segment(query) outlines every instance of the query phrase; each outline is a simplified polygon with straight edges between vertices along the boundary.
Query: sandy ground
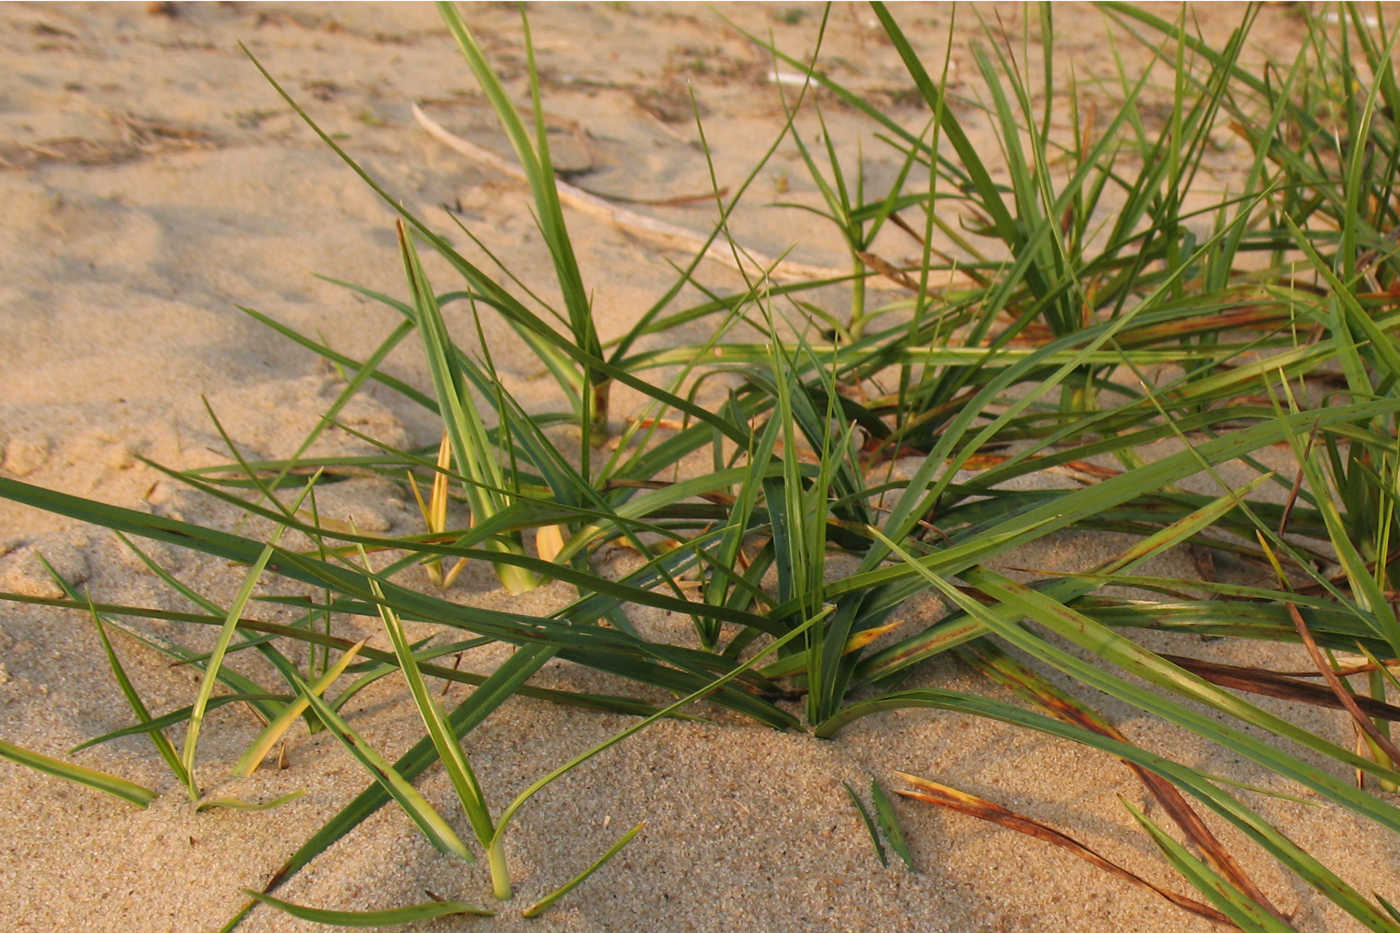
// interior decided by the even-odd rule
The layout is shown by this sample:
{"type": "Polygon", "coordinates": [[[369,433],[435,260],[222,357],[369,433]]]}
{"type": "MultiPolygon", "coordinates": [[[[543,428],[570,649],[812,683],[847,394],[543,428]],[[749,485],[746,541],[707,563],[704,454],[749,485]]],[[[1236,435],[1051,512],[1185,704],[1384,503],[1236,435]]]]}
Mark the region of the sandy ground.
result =
{"type": "MultiPolygon", "coordinates": [[[[521,186],[450,152],[413,124],[412,100],[453,130],[505,153],[504,139],[430,6],[215,4],[154,11],[143,5],[7,5],[0,8],[0,199],[7,211],[0,233],[0,465],[9,477],[216,526],[234,518],[163,479],[133,455],[184,468],[228,459],[200,401],[204,396],[248,453],[287,455],[335,395],[336,374],[234,308],[245,303],[363,358],[395,323],[391,313],[312,276],[320,273],[403,294],[391,213],[290,113],[235,45],[240,39],[396,196],[427,215],[446,203],[529,283],[548,292],[550,271],[521,186]]],[[[924,774],[1046,820],[1146,875],[1183,891],[1117,801],[1121,796],[1161,817],[1121,763],[1057,741],[951,715],[906,712],[860,721],[831,743],[734,722],[659,725],[561,780],[524,809],[507,843],[522,906],[588,865],[627,825],[647,821],[639,839],[535,926],[563,930],[1188,930],[1204,925],[1163,901],[1021,836],[913,802],[896,803],[919,870],[880,867],[841,783],[895,785],[894,770],[924,774]]],[[[0,761],[0,926],[10,930],[200,931],[218,927],[316,827],[367,783],[361,768],[328,738],[300,735],[291,743],[286,770],[267,769],[228,790],[255,800],[305,788],[303,799],[269,813],[195,812],[144,739],[122,739],[75,758],[162,790],[146,811],[0,761]]],[[[531,19],[559,166],[594,192],[645,199],[706,192],[710,181],[689,108],[692,87],[721,184],[737,185],[783,122],[765,56],[707,7],[534,7],[531,19]]],[[[0,603],[0,737],[52,755],[131,720],[82,616],[0,603]]],[[[279,890],[312,905],[365,910],[425,900],[424,891],[488,904],[486,871],[438,856],[394,807],[384,809],[279,890]]],[[[0,501],[0,581],[5,589],[44,593],[36,551],[101,600],[175,606],[155,579],[106,534],[0,501]]],[[[469,736],[468,747],[491,800],[506,801],[538,775],[624,726],[627,720],[515,699],[469,736]]],[[[1400,900],[1398,842],[1329,807],[1248,793],[1248,801],[1359,888],[1400,900]]],[[[668,253],[590,217],[568,217],[606,337],[622,331],[669,282],[668,253]]],[[[733,229],[750,246],[835,266],[843,260],[835,232],[765,202],[816,198],[790,144],[759,175],[733,229]]],[[[925,118],[872,15],[863,8],[836,7],[824,56],[831,73],[916,128],[925,118]]],[[[1211,772],[1281,790],[1271,776],[1122,707],[1107,710],[1135,742],[1211,772]]],[[[391,758],[421,734],[401,683],[370,689],[348,711],[361,733],[391,758]]],[[[1102,15],[1084,6],[1056,7],[1061,60],[1082,82],[1114,76],[1102,15]]],[[[1303,930],[1349,930],[1350,920],[1241,843],[1241,859],[1303,930]]],[[[363,481],[326,506],[370,528],[408,533],[418,518],[394,487],[363,481]]],[[[810,50],[820,9],[779,4],[718,11],[799,55],[810,50]]],[[[466,11],[517,100],[526,100],[518,15],[511,6],[466,11]]],[[[435,441],[431,425],[390,395],[368,392],[344,417],[364,430],[397,443],[435,441]]],[[[980,91],[968,44],[998,19],[1019,41],[1022,9],[962,8],[954,32],[954,85],[967,96],[980,91]]],[[[257,729],[252,718],[225,707],[205,729],[199,775],[213,787],[257,729]]],[[[155,711],[191,702],[193,678],[119,642],[131,674],[155,711]]],[[[855,113],[825,99],[826,115],[845,159],[864,149],[876,179],[893,165],[855,113]]],[[[161,547],[157,555],[197,589],[227,601],[240,579],[237,570],[161,547]]],[[[952,21],[949,7],[899,7],[912,39],[937,62],[952,21]]],[[[505,381],[526,400],[548,405],[547,381],[493,328],[505,381]]],[[[1285,8],[1267,9],[1251,53],[1288,59],[1298,31],[1285,8]]],[[[975,691],[986,685],[951,664],[933,664],[913,681],[975,691]]],[[[458,584],[456,598],[506,606],[488,573],[472,570],[458,584]]],[[[1113,544],[1078,538],[1056,542],[1037,557],[1054,567],[1113,544]]],[[[1206,37],[1219,43],[1240,17],[1237,7],[1197,7],[1206,37]]],[[[640,209],[701,231],[714,216],[703,204],[640,209]]],[[[260,907],[243,929],[284,930],[310,926],[260,907]]],[[[549,587],[508,605],[525,612],[547,612],[563,596],[549,587]]],[[[418,357],[404,350],[389,361],[393,373],[427,385],[418,357]]],[[[618,689],[583,673],[549,668],[543,681],[618,689]]],[[[435,772],[420,784],[453,817],[450,788],[435,772]]],[[[1345,741],[1340,715],[1317,713],[1308,723],[1345,741]]],[[[462,921],[459,927],[524,925],[509,906],[495,921],[462,921]]],[[[361,450],[349,435],[330,435],[321,450],[361,450]]],[[[1119,35],[1126,62],[1142,68],[1145,51],[1119,35]]],[[[994,146],[985,124],[968,111],[980,145],[994,146]]],[[[936,608],[919,602],[904,611],[915,623],[936,608]]],[[[1258,660],[1241,648],[1225,660],[1258,660]]]]}

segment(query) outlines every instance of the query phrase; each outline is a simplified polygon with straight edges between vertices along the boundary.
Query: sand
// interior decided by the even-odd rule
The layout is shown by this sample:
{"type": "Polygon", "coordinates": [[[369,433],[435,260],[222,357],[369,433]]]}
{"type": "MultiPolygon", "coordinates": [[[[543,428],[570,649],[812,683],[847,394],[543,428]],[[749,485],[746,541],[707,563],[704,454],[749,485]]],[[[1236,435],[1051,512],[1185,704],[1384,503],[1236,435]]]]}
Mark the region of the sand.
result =
{"type": "MultiPolygon", "coordinates": [[[[336,372],[235,309],[247,304],[363,358],[395,323],[393,314],[313,276],[315,272],[403,295],[391,212],[292,116],[235,45],[240,39],[401,200],[451,229],[436,207],[447,203],[529,284],[550,293],[549,269],[523,187],[435,143],[411,119],[413,100],[446,126],[504,154],[507,145],[430,6],[180,4],[0,6],[0,199],[7,211],[0,233],[0,466],[8,476],[121,505],[228,527],[236,517],[169,482],[136,455],[181,468],[224,462],[228,455],[203,409],[203,396],[248,454],[287,455],[339,390],[336,372]]],[[[1074,745],[959,716],[913,711],[863,719],[829,742],[734,721],[659,724],[553,785],[524,808],[506,844],[518,894],[496,920],[425,924],[424,929],[526,926],[516,912],[572,876],[638,820],[647,828],[607,867],[533,926],[553,930],[1190,930],[1204,923],[1063,853],[995,827],[911,801],[896,802],[919,871],[880,866],[841,784],[898,786],[895,770],[929,776],[1047,821],[1154,880],[1185,892],[1117,801],[1120,796],[1164,818],[1121,763],[1074,745]]],[[[228,707],[212,716],[199,750],[202,782],[254,800],[305,789],[299,801],[266,813],[196,812],[144,739],[128,738],[77,754],[75,760],[159,789],[147,810],[0,761],[0,926],[8,930],[194,931],[218,928],[307,836],[367,783],[360,766],[327,736],[294,736],[286,768],[220,784],[258,724],[228,707]]],[[[737,185],[783,122],[764,55],[705,7],[600,5],[532,8],[531,19],[559,167],[598,193],[649,199],[707,192],[708,172],[689,111],[693,88],[721,184],[737,185]]],[[[0,602],[0,738],[52,755],[132,720],[82,615],[0,602]]],[[[386,807],[278,891],[297,902],[344,909],[390,908],[436,895],[491,904],[486,869],[437,855],[398,809],[386,807]]],[[[0,501],[0,584],[40,595],[51,586],[36,568],[37,551],[102,601],[179,606],[109,534],[0,501]]],[[[625,726],[629,720],[516,698],[470,735],[467,746],[489,796],[499,806],[539,775],[625,726]]],[[[666,261],[686,258],[572,211],[568,218],[605,338],[623,331],[670,281],[666,261]]],[[[1360,889],[1399,899],[1400,843],[1333,807],[1247,793],[1246,800],[1360,889]]],[[[790,144],[760,174],[733,231],[752,247],[833,266],[844,262],[835,232],[766,202],[816,199],[790,144]]],[[[825,52],[831,72],[915,128],[926,118],[869,10],[837,6],[825,52]]],[[[1110,703],[1105,710],[1135,742],[1210,772],[1282,791],[1282,782],[1218,749],[1110,703]]],[[[369,689],[346,710],[361,734],[392,758],[422,733],[399,680],[369,689]]],[[[1344,930],[1353,922],[1225,830],[1247,868],[1303,930],[1344,930]]],[[[362,481],[323,507],[379,531],[416,531],[416,512],[392,486],[362,481]]],[[[1084,80],[1114,76],[1099,12],[1057,6],[1062,55],[1084,80]]],[[[434,442],[432,424],[389,393],[368,392],[345,417],[369,433],[402,443],[434,442]]],[[[518,14],[509,6],[466,11],[517,100],[526,100],[518,14]]],[[[800,55],[810,50],[820,9],[780,4],[719,11],[800,55]]],[[[152,710],[190,703],[195,679],[121,640],[118,648],[152,710]]],[[[954,31],[954,86],[975,96],[981,83],[969,49],[982,18],[1021,36],[1021,7],[961,8],[954,31]]],[[[549,406],[548,382],[499,325],[487,323],[507,385],[530,405],[549,406]]],[[[822,101],[844,160],[865,151],[874,178],[890,178],[893,161],[854,112],[822,101]]],[[[239,569],[161,546],[156,555],[211,599],[229,600],[239,569]]],[[[469,570],[452,598],[543,613],[566,596],[553,587],[510,602],[487,571],[469,570]]],[[[1286,8],[1265,9],[1250,55],[1288,60],[1301,32],[1286,8]]],[[[917,46],[936,62],[951,23],[949,7],[897,8],[917,46]]],[[[1028,557],[1061,567],[1104,553],[1116,542],[1077,536],[1055,540],[1028,557]]],[[[910,683],[986,692],[976,675],[943,661],[919,671],[910,683]]],[[[714,217],[705,203],[640,209],[699,231],[714,217]]],[[[1207,38],[1219,43],[1240,17],[1238,7],[1197,7],[1207,38]]],[[[554,665],[540,681],[610,691],[626,686],[554,665]]],[[[243,930],[304,930],[310,925],[259,907],[243,930]]],[[[427,386],[424,367],[410,347],[393,355],[390,371],[427,386]]],[[[1238,155],[1225,137],[1202,186],[1219,184],[1238,155]]],[[[459,822],[445,780],[433,771],[419,786],[459,822]]],[[[1316,711],[1303,721],[1346,742],[1342,715],[1316,711]]],[[[931,619],[938,605],[925,599],[902,610],[910,625],[931,619]]],[[[1148,53],[1119,34],[1126,63],[1141,69],[1148,53]]],[[[333,433],[319,449],[354,453],[360,442],[333,433]]],[[[979,145],[995,145],[984,120],[967,112],[979,145]]],[[[656,617],[645,624],[683,638],[683,624],[656,617]]],[[[1222,660],[1259,661],[1247,648],[1228,648],[1222,660]]]]}

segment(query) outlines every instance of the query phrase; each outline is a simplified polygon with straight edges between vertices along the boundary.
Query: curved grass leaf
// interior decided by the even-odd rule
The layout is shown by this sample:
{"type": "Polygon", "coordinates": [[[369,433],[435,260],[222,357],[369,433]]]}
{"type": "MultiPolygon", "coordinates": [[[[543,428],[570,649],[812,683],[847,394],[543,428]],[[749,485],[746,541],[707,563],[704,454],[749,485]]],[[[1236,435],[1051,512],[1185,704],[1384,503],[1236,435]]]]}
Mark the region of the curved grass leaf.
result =
{"type": "Polygon", "coordinates": [[[398,926],[451,916],[470,916],[493,917],[495,912],[485,908],[477,907],[458,901],[432,901],[394,909],[363,911],[349,911],[313,908],[296,904],[250,889],[244,889],[244,893],[258,901],[269,905],[296,918],[319,924],[356,928],[398,926]]]}
{"type": "Polygon", "coordinates": [[[901,773],[902,778],[913,785],[913,789],[900,789],[896,791],[902,796],[958,811],[1021,833],[1059,847],[1109,873],[1152,891],[1177,906],[1216,923],[1224,922],[1226,916],[1204,904],[1157,886],[1131,871],[1111,861],[1069,836],[1045,824],[1009,810],[994,802],[924,778],[901,773]]]}
{"type": "MultiPolygon", "coordinates": [[[[289,701],[282,711],[259,735],[235,764],[232,776],[250,776],[291,725],[310,705],[303,696],[289,701]]],[[[311,693],[320,696],[338,679],[364,646],[368,639],[362,639],[344,652],[338,661],[309,687],[311,693]]]]}
{"type": "Polygon", "coordinates": [[[864,802],[848,782],[842,782],[852,802],[855,806],[869,834],[875,849],[876,854],[882,866],[888,866],[888,859],[885,849],[875,822],[864,802]]]}
{"type": "Polygon", "coordinates": [[[1291,933],[1295,928],[1274,916],[1247,897],[1149,819],[1128,801],[1121,802],[1149,835],[1175,869],[1214,904],[1223,914],[1240,929],[1252,933],[1291,933]]]}
{"type": "Polygon", "coordinates": [[[445,854],[454,855],[468,862],[474,861],[474,857],[448,823],[411,783],[411,779],[400,773],[354,732],[352,728],[303,682],[298,677],[296,686],[321,721],[364,766],[384,790],[399,803],[433,846],[445,854]]]}
{"type": "Polygon", "coordinates": [[[912,856],[890,799],[878,782],[872,779],[871,788],[872,801],[875,807],[877,819],[880,827],[891,846],[905,864],[908,870],[912,872],[916,871],[912,856]]]}
{"type": "Polygon", "coordinates": [[[194,775],[194,765],[197,743],[206,710],[223,656],[231,641],[239,619],[252,591],[273,553],[274,545],[268,544],[251,566],[228,612],[213,653],[210,658],[200,685],[196,699],[192,706],[182,750],[181,761],[182,768],[187,778],[186,783],[192,800],[198,798],[199,794],[194,775]]]}
{"type": "Polygon", "coordinates": [[[1242,831],[1310,885],[1318,889],[1368,928],[1383,933],[1394,933],[1389,919],[1332,871],[1198,771],[1103,735],[992,699],[932,688],[898,692],[852,704],[815,730],[819,737],[830,737],[851,721],[877,712],[911,708],[937,709],[970,714],[1061,737],[1101,750],[1159,774],[1199,800],[1242,831]]]}
{"type": "Polygon", "coordinates": [[[63,778],[114,795],[143,808],[156,798],[156,792],[149,788],[103,772],[59,760],[18,746],[0,739],[0,756],[51,775],[63,778]]]}
{"type": "Polygon", "coordinates": [[[533,905],[522,911],[522,917],[531,918],[538,916],[597,871],[633,839],[646,825],[644,821],[638,823],[620,838],[589,867],[533,905]]]}
{"type": "MultiPolygon", "coordinates": [[[[190,777],[172,743],[159,728],[152,727],[152,717],[125,672],[107,634],[106,629],[95,609],[89,601],[89,613],[101,641],[114,677],[143,729],[180,784],[190,785],[190,777]]],[[[45,560],[44,565],[52,577],[62,579],[45,560]]]]}

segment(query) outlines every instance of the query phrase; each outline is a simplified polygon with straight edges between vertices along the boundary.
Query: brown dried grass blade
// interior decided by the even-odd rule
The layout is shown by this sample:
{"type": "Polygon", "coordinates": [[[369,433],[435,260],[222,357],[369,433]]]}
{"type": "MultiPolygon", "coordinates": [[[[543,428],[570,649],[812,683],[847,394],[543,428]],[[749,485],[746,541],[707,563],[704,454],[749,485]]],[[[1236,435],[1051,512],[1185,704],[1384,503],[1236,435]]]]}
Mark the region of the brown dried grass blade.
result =
{"type": "Polygon", "coordinates": [[[1038,839],[1061,848],[1111,874],[1152,891],[1180,908],[1218,924],[1233,926],[1225,915],[1203,903],[1160,887],[1111,861],[1069,836],[1045,824],[1016,813],[989,800],[922,778],[897,772],[898,776],[914,786],[914,790],[896,789],[899,795],[967,814],[1038,839]]]}
{"type": "MultiPolygon", "coordinates": [[[[1021,694],[1057,718],[1121,742],[1130,743],[1124,735],[1090,708],[1068,696],[998,649],[975,643],[958,649],[958,655],[989,677],[1021,694]]],[[[1244,894],[1274,916],[1287,922],[1287,918],[1268,898],[1175,786],[1168,780],[1129,761],[1124,761],[1187,838],[1199,850],[1210,865],[1244,894]]]]}
{"type": "Polygon", "coordinates": [[[1356,699],[1326,659],[1296,606],[1291,602],[1285,604],[1299,636],[1316,666],[1343,709],[1351,716],[1356,725],[1389,759],[1391,763],[1400,763],[1400,751],[1393,743],[1361,710],[1356,699]]]}
{"type": "MultiPolygon", "coordinates": [[[[556,178],[559,201],[582,212],[611,223],[627,231],[673,248],[694,251],[705,248],[705,258],[733,268],[737,267],[734,252],[726,242],[707,243],[706,238],[686,228],[624,208],[556,178]]],[[[415,120],[431,135],[445,145],[472,160],[518,180],[525,181],[524,173],[514,165],[492,152],[446,130],[414,103],[412,109],[415,120]]],[[[772,269],[772,277],[781,281],[794,281],[849,277],[849,271],[812,265],[785,258],[781,261],[756,251],[744,249],[740,251],[751,271],[772,269]]],[[[937,282],[930,281],[929,290],[934,291],[974,287],[975,283],[960,273],[940,272],[937,282]]],[[[894,279],[873,276],[866,280],[868,287],[903,289],[909,286],[894,279]]]]}
{"type": "MultiPolygon", "coordinates": [[[[1336,709],[1345,709],[1335,692],[1321,686],[1296,680],[1300,676],[1319,676],[1310,672],[1309,675],[1287,673],[1264,669],[1223,664],[1182,656],[1163,654],[1163,658],[1217,685],[1245,692],[1336,709]]],[[[1353,695],[1352,699],[1360,709],[1369,716],[1400,723],[1400,707],[1361,695],[1353,695]]],[[[1367,664],[1346,668],[1336,673],[1340,676],[1369,672],[1375,666],[1367,664]]]]}

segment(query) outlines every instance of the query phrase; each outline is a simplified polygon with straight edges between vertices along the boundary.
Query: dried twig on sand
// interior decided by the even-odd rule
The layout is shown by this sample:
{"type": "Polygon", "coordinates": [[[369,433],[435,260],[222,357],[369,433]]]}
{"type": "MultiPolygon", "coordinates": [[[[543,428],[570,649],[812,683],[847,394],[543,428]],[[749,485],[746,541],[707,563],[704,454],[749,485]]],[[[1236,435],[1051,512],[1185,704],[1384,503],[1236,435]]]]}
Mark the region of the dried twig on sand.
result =
{"type": "MultiPolygon", "coordinates": [[[[755,274],[771,269],[771,276],[778,280],[807,280],[849,277],[850,271],[812,265],[785,258],[780,261],[762,253],[717,240],[706,245],[706,238],[686,228],[630,210],[557,179],[556,184],[560,201],[586,213],[614,224],[635,235],[642,236],[669,247],[695,252],[703,249],[706,258],[736,269],[740,268],[735,253],[743,258],[745,268],[740,270],[755,274]]],[[[414,103],[412,108],[415,119],[430,135],[467,158],[521,181],[526,181],[524,173],[516,166],[494,153],[446,130],[414,103]]],[[[897,277],[889,275],[890,264],[883,261],[873,270],[882,274],[869,277],[866,283],[872,287],[905,290],[909,288],[913,280],[903,272],[897,277]]],[[[938,282],[930,281],[930,290],[954,287],[968,287],[969,282],[962,275],[952,276],[940,274],[938,282]]]]}

